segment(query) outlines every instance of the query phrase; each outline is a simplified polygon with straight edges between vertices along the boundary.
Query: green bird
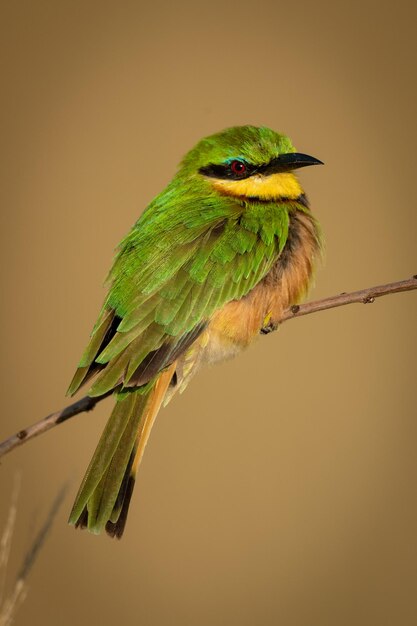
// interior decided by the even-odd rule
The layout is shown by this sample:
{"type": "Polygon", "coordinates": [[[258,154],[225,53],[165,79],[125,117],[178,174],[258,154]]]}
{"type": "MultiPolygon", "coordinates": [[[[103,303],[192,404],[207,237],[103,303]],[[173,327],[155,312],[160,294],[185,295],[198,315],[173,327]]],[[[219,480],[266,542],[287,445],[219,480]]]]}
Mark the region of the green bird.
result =
{"type": "Polygon", "coordinates": [[[321,232],[294,170],[322,163],[318,159],[296,152],[289,138],[266,127],[243,126],[230,128],[201,140],[185,157],[171,182],[149,205],[119,246],[108,280],[109,292],[68,391],[72,396],[85,382],[94,380],[88,394],[95,397],[114,393],[115,405],[81,485],[69,519],[70,523],[98,534],[105,529],[110,536],[121,538],[123,534],[137,470],[161,403],[167,404],[177,390],[182,391],[201,365],[232,357],[248,346],[260,334],[275,329],[285,309],[303,299],[312,280],[315,263],[321,251],[321,232]]]}

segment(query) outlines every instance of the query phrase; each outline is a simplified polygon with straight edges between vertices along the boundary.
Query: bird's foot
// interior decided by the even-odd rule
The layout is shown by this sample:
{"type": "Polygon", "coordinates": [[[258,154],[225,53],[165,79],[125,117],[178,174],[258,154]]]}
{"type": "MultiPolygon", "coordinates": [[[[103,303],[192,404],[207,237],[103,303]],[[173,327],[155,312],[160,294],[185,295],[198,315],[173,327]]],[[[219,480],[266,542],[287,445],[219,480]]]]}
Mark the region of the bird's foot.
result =
{"type": "Polygon", "coordinates": [[[278,324],[270,321],[270,322],[262,327],[261,326],[260,333],[265,335],[277,330],[278,326],[278,324]]]}

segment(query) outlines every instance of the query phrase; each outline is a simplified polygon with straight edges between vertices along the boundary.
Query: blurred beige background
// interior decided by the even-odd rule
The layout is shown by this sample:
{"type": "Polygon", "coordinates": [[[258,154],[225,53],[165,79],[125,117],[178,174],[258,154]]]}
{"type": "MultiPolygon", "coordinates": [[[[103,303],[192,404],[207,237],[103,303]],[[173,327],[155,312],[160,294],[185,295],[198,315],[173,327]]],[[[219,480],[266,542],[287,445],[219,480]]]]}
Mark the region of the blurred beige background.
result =
{"type": "MultiPolygon", "coordinates": [[[[416,135],[416,11],[414,2],[234,2],[184,3],[37,1],[3,2],[0,17],[3,74],[1,124],[2,411],[0,439],[67,403],[64,395],[104,296],[102,285],[116,245],[154,195],[169,181],[180,158],[200,137],[237,123],[265,124],[289,134],[299,150],[319,157],[327,165],[300,174],[327,237],[327,261],[319,272],[313,298],[405,278],[417,272],[416,135]]],[[[17,618],[16,625],[163,625],[408,626],[417,623],[417,419],[415,402],[417,294],[392,295],[370,306],[347,307],[288,322],[279,333],[265,337],[239,359],[205,371],[159,416],[139,477],[126,533],[121,543],[75,531],[65,524],[70,506],[111,407],[110,400],[5,457],[0,470],[0,527],[5,524],[14,473],[22,469],[22,491],[10,575],[14,574],[37,525],[41,523],[59,487],[69,478],[72,487],[30,578],[29,595],[17,618]]]]}

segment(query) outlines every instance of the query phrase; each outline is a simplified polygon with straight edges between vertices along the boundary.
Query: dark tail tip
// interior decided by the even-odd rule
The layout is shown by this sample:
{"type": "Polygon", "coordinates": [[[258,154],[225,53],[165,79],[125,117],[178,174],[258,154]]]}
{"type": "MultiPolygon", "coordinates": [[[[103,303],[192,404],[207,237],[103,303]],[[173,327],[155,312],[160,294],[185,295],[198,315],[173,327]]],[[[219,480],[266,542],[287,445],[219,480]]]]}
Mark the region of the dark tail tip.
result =
{"type": "Polygon", "coordinates": [[[121,539],[123,535],[125,528],[130,503],[135,483],[135,476],[130,475],[127,480],[124,489],[119,492],[119,503],[116,502],[115,508],[121,505],[120,512],[116,522],[108,521],[105,528],[108,535],[114,538],[121,539]]]}
{"type": "Polygon", "coordinates": [[[82,512],[77,521],[75,524],[75,528],[85,529],[88,525],[88,512],[87,507],[85,507],[82,512]]]}

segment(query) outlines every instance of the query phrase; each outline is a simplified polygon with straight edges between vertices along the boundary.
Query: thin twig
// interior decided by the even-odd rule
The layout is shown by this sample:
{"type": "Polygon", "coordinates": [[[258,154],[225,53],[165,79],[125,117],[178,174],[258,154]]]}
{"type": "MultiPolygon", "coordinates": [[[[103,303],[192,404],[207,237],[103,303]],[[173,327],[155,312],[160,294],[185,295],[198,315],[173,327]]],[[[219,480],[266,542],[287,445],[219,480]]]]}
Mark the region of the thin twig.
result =
{"type": "Polygon", "coordinates": [[[94,408],[96,404],[109,394],[105,396],[93,397],[86,396],[65,408],[59,411],[53,413],[25,429],[19,431],[7,439],[0,443],[0,458],[13,449],[33,438],[64,422],[77,414],[90,411],[94,408]]]}
{"type": "Polygon", "coordinates": [[[412,278],[387,284],[377,286],[349,293],[342,293],[338,295],[300,305],[294,305],[285,311],[280,321],[281,323],[290,319],[333,308],[355,303],[369,304],[374,302],[376,298],[390,294],[408,291],[417,289],[417,275],[414,275],[412,278]]]}
{"type": "Polygon", "coordinates": [[[11,548],[17,513],[17,503],[20,490],[21,480],[20,474],[16,474],[12,493],[12,498],[6,523],[0,542],[0,574],[1,578],[0,589],[0,606],[2,608],[5,594],[7,569],[11,548]]]}
{"type": "MultiPolygon", "coordinates": [[[[27,594],[27,578],[48,535],[55,517],[60,507],[67,492],[67,484],[60,489],[52,505],[45,522],[38,532],[28,550],[19,572],[16,578],[12,591],[6,600],[0,604],[0,626],[11,626],[17,611],[25,599],[27,594]]],[[[6,551],[10,552],[11,538],[16,516],[17,486],[13,493],[13,499],[5,532],[2,537],[8,534],[6,551]]],[[[7,566],[8,553],[5,563],[7,566]]]]}
{"type": "Polygon", "coordinates": [[[66,495],[68,490],[68,485],[64,484],[54,499],[47,517],[43,525],[39,530],[26,554],[23,562],[17,577],[17,582],[20,580],[25,581],[27,578],[43,545],[52,526],[53,522],[66,495]]]}
{"type": "MultiPolygon", "coordinates": [[[[279,323],[298,317],[321,311],[354,303],[370,304],[377,298],[390,294],[408,291],[417,289],[417,274],[412,278],[348,293],[344,293],[334,296],[300,305],[295,305],[285,310],[279,323]]],[[[86,396],[62,410],[51,414],[28,428],[22,430],[0,443],[0,458],[18,446],[56,426],[79,413],[90,411],[103,399],[108,396],[111,392],[102,396],[92,397],[86,396]]]]}

